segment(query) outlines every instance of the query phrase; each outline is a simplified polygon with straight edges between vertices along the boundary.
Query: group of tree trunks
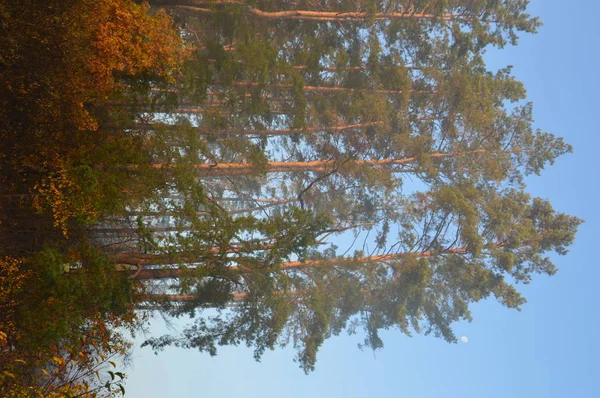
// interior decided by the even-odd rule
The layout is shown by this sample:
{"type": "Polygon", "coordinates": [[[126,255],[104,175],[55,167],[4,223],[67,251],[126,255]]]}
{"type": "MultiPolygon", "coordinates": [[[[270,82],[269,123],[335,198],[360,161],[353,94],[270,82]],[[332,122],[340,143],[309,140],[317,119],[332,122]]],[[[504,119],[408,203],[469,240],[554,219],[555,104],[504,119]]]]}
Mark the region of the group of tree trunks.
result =
{"type": "Polygon", "coordinates": [[[508,68],[490,72],[481,54],[487,47],[516,44],[520,33],[535,33],[540,22],[527,13],[527,0],[412,1],[162,0],[139,5],[128,0],[51,2],[33,8],[19,2],[0,2],[0,97],[0,138],[5,144],[0,155],[0,255],[4,260],[0,281],[19,280],[2,300],[0,348],[15,375],[30,360],[37,373],[50,370],[18,353],[46,348],[46,360],[79,344],[77,335],[100,325],[107,331],[90,355],[112,348],[113,325],[134,325],[153,310],[176,316],[219,307],[219,316],[201,316],[180,335],[151,338],[145,343],[159,350],[171,344],[216,353],[217,345],[245,343],[254,347],[256,359],[266,350],[291,343],[297,348],[297,361],[306,372],[314,369],[317,352],[324,340],[345,330],[363,328],[366,347],[382,348],[379,330],[395,327],[408,334],[419,330],[456,342],[452,323],[470,318],[469,305],[492,296],[509,308],[519,308],[525,301],[514,286],[540,273],[552,275],[556,270],[547,253],[565,254],[581,220],[554,210],[548,201],[528,196],[523,179],[572,149],[562,139],[534,128],[531,104],[525,102],[525,89],[508,68]],[[33,332],[34,317],[24,315],[34,303],[65,314],[63,325],[33,332]]]}

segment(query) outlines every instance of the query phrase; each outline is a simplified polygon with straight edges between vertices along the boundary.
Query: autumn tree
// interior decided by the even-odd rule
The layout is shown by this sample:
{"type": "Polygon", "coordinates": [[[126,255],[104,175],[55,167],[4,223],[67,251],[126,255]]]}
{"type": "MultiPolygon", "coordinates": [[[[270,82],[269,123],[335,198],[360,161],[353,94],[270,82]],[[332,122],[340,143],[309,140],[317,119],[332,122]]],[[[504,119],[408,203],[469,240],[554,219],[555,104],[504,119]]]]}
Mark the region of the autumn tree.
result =
{"type": "Polygon", "coordinates": [[[132,304],[139,288],[97,249],[86,233],[87,228],[108,216],[122,213],[127,205],[152,192],[151,175],[139,180],[121,168],[121,164],[149,162],[149,156],[143,151],[145,139],[124,127],[135,113],[112,106],[114,102],[151,102],[151,88],[174,82],[189,51],[173,26],[172,19],[164,12],[155,12],[129,1],[0,1],[0,219],[0,396],[102,396],[90,383],[98,362],[105,363],[101,356],[120,352],[127,344],[113,329],[135,326],[137,317],[132,304]]]}
{"type": "MultiPolygon", "coordinates": [[[[49,212],[54,221],[54,225],[65,232],[70,222],[77,219],[87,222],[97,220],[104,209],[121,206],[125,177],[111,168],[112,164],[128,161],[142,161],[140,138],[121,130],[105,129],[101,126],[116,116],[106,101],[110,98],[136,98],[149,91],[150,86],[174,79],[185,54],[184,47],[164,11],[151,16],[147,6],[138,6],[128,1],[91,2],[50,2],[34,5],[24,2],[3,3],[1,74],[2,83],[0,140],[4,143],[0,166],[2,171],[3,198],[29,195],[28,204],[41,213],[49,212]]],[[[137,186],[132,181],[130,190],[137,186]]]]}

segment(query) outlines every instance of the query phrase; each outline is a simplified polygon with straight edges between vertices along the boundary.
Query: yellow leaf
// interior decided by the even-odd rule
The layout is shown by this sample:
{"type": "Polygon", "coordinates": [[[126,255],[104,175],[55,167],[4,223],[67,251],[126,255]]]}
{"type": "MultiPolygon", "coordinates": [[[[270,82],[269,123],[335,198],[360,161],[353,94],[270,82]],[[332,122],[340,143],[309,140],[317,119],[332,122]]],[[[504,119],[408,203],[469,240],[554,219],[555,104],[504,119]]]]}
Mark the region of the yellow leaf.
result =
{"type": "Polygon", "coordinates": [[[55,356],[54,357],[53,355],[52,360],[58,364],[58,365],[63,366],[66,362],[63,358],[55,356]]]}
{"type": "Polygon", "coordinates": [[[15,378],[17,377],[12,373],[8,371],[3,371],[3,374],[10,377],[14,379],[15,378]]]}

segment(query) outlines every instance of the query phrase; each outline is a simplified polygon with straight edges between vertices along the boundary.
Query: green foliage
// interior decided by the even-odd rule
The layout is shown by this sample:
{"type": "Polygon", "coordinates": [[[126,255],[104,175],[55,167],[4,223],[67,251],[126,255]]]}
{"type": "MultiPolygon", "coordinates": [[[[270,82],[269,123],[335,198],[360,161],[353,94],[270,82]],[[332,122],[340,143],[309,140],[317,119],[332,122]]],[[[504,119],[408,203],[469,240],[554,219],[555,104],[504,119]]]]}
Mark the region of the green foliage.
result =
{"type": "MultiPolygon", "coordinates": [[[[581,220],[555,211],[547,201],[529,198],[524,189],[523,176],[540,171],[572,148],[561,139],[533,128],[532,104],[522,104],[526,89],[511,75],[511,67],[489,72],[482,55],[487,46],[515,45],[520,32],[535,32],[540,22],[526,13],[528,1],[424,1],[412,3],[366,1],[209,3],[205,9],[192,2],[154,1],[155,7],[169,5],[178,26],[163,12],[122,0],[47,3],[32,8],[23,2],[0,4],[0,77],[6,88],[0,95],[0,139],[5,144],[0,160],[0,236],[6,269],[0,270],[1,306],[10,310],[0,320],[0,350],[10,342],[31,357],[40,356],[39,367],[81,348],[87,368],[97,362],[92,353],[117,351],[110,343],[124,343],[109,327],[134,325],[133,305],[162,309],[175,317],[214,306],[221,311],[216,316],[200,318],[179,336],[163,336],[146,342],[158,350],[174,344],[216,354],[218,345],[252,345],[256,359],[279,345],[293,344],[299,365],[307,372],[314,369],[318,351],[326,339],[343,331],[364,333],[363,347],[383,348],[380,330],[396,328],[407,334],[422,332],[456,342],[452,322],[470,319],[469,305],[492,296],[507,307],[518,309],[525,302],[513,285],[557,270],[547,253],[565,254],[581,220]],[[344,233],[355,241],[339,255],[335,245],[344,233]]],[[[105,390],[121,392],[121,373],[110,370],[105,390]]],[[[8,372],[20,370],[16,355],[8,372]]]]}
{"type": "Polygon", "coordinates": [[[23,303],[19,306],[16,316],[16,322],[19,338],[18,344],[33,349],[50,346],[55,341],[77,341],[81,331],[89,317],[96,316],[120,315],[126,312],[131,301],[131,283],[124,275],[115,271],[114,266],[95,250],[89,247],[82,247],[80,265],[70,265],[66,257],[54,249],[47,248],[37,253],[26,264],[37,277],[29,281],[27,290],[18,299],[23,303]]]}

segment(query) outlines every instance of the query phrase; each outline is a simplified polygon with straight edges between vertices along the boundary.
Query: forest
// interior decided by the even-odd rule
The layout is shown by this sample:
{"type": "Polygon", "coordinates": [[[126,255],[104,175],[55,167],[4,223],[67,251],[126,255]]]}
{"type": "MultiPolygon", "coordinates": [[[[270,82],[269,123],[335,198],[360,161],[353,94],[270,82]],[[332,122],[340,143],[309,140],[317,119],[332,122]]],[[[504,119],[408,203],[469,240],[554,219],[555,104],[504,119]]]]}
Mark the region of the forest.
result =
{"type": "Polygon", "coordinates": [[[149,337],[144,344],[158,352],[173,345],[217,355],[220,345],[249,345],[258,361],[265,351],[292,345],[300,370],[309,373],[317,366],[318,350],[331,336],[355,332],[368,350],[385,347],[379,332],[391,329],[408,336],[423,332],[456,343],[453,323],[471,320],[470,305],[488,299],[517,311],[527,302],[517,287],[557,271],[551,256],[566,254],[582,219],[556,211],[548,200],[530,196],[524,181],[573,149],[562,138],[536,128],[524,85],[513,76],[510,66],[495,71],[486,66],[485,50],[517,45],[520,35],[535,34],[542,23],[527,12],[529,0],[119,0],[0,0],[0,397],[100,397],[125,395],[125,366],[133,334],[154,318],[192,316],[182,334],[149,337]]]}

